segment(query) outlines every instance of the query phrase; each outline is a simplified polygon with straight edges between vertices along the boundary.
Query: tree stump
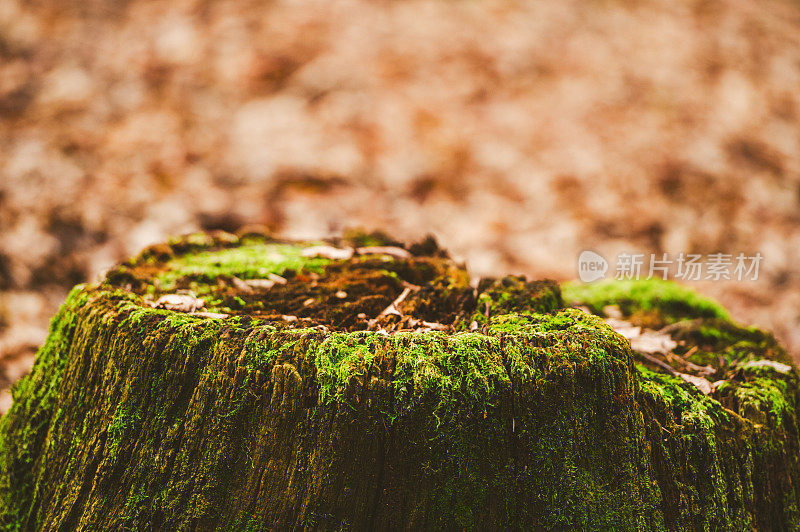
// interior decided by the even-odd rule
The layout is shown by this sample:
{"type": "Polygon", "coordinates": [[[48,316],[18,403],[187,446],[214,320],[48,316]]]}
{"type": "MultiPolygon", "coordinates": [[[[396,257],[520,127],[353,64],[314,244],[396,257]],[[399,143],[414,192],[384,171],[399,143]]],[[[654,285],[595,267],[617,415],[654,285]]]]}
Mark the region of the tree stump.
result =
{"type": "Polygon", "coordinates": [[[791,529],[799,527],[798,373],[770,334],[733,323],[721,307],[679,286],[656,281],[565,286],[513,276],[471,283],[468,273],[431,240],[407,247],[379,235],[358,235],[322,242],[287,242],[261,234],[195,234],[152,248],[109,272],[102,283],[75,287],[56,316],[31,373],[14,386],[12,410],[0,420],[0,511],[6,528],[28,530],[154,529],[158,530],[393,529],[791,529]]]}

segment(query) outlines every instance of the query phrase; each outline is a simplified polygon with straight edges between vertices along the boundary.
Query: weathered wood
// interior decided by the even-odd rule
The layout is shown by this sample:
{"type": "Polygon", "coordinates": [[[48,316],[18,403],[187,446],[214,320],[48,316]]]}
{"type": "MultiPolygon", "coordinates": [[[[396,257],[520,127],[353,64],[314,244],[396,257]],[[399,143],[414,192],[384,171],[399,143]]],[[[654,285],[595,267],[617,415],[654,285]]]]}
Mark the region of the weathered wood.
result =
{"type": "Polygon", "coordinates": [[[666,325],[686,358],[677,372],[710,366],[719,380],[709,397],[678,376],[637,364],[629,343],[600,317],[565,307],[558,284],[512,277],[483,280],[473,289],[467,274],[431,241],[408,248],[384,238],[360,236],[324,244],[280,242],[261,235],[195,235],[153,248],[110,272],[102,284],[76,286],[55,318],[30,375],[15,385],[13,408],[0,422],[0,509],[7,528],[28,530],[107,529],[417,529],[581,528],[596,529],[789,529],[798,527],[798,373],[769,334],[736,325],[713,303],[672,285],[656,283],[615,291],[568,287],[567,299],[597,312],[616,303],[631,322],[666,325]]]}

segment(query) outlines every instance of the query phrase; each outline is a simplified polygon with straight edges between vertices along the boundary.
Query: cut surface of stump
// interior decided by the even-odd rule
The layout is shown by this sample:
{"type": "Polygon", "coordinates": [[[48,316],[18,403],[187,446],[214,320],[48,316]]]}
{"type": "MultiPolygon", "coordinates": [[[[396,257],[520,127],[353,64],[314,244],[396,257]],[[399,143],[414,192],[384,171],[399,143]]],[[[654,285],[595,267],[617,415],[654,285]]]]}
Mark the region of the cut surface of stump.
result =
{"type": "Polygon", "coordinates": [[[517,528],[626,530],[739,529],[781,530],[799,528],[798,372],[769,333],[734,323],[722,307],[677,284],[655,281],[564,285],[515,276],[475,281],[431,239],[407,246],[380,235],[358,235],[325,241],[290,242],[255,233],[239,235],[194,234],[153,247],[109,272],[101,283],[75,287],[54,319],[31,373],[14,386],[12,408],[0,421],[0,520],[8,529],[39,530],[157,529],[161,530],[384,529],[488,529],[517,528]]]}

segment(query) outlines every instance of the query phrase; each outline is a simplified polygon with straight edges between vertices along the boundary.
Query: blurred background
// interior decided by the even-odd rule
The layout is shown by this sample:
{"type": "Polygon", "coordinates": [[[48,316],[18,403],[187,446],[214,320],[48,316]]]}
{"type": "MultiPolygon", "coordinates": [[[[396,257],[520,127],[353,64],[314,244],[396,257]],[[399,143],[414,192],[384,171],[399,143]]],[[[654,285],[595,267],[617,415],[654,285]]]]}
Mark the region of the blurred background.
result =
{"type": "Polygon", "coordinates": [[[234,230],[257,223],[287,237],[318,238],[352,227],[381,230],[410,241],[431,232],[477,275],[515,273],[565,280],[576,277],[577,254],[589,248],[611,257],[618,253],[763,253],[759,281],[692,283],[695,288],[722,301],[738,320],[771,328],[797,357],[800,350],[800,4],[797,0],[622,1],[604,0],[515,1],[511,0],[295,1],[0,0],[0,389],[28,370],[52,314],[72,284],[95,279],[109,266],[170,235],[201,229],[234,230]]]}

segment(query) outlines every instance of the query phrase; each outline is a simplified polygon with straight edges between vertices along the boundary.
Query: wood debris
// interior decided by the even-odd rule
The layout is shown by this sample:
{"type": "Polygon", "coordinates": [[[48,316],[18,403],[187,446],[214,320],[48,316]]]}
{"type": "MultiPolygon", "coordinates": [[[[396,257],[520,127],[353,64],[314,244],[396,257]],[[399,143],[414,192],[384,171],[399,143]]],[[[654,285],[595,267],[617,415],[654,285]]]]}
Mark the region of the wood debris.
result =
{"type": "Polygon", "coordinates": [[[792,371],[792,367],[786,364],[781,363],[773,360],[764,359],[748,361],[744,364],[741,364],[747,368],[760,367],[769,367],[782,374],[786,374],[792,371]]]}
{"type": "Polygon", "coordinates": [[[641,358],[651,363],[660,367],[665,370],[669,373],[673,375],[678,375],[674,368],[662,360],[658,358],[652,356],[646,353],[639,352],[634,350],[634,353],[641,358]]]}
{"type": "Polygon", "coordinates": [[[369,320],[368,324],[370,328],[377,325],[379,319],[384,316],[390,315],[394,315],[402,317],[402,313],[399,311],[398,306],[413,290],[407,286],[396,299],[379,314],[376,318],[369,320]]]}
{"type": "Polygon", "coordinates": [[[385,315],[389,314],[402,315],[398,309],[398,305],[403,302],[408,295],[412,292],[411,288],[406,287],[401,293],[379,316],[385,315]]]}
{"type": "Polygon", "coordinates": [[[274,273],[269,273],[267,278],[277,284],[283,285],[287,284],[287,279],[281,276],[274,273]]]}
{"type": "Polygon", "coordinates": [[[705,375],[706,376],[714,374],[717,370],[710,365],[702,366],[695,364],[685,359],[697,350],[695,345],[689,352],[681,356],[671,352],[666,353],[665,356],[670,363],[676,362],[686,368],[697,374],[705,375]]]}
{"type": "Polygon", "coordinates": [[[304,257],[321,257],[333,260],[345,260],[349,259],[353,256],[354,252],[353,248],[338,248],[331,246],[312,246],[302,250],[301,255],[304,257]]]}
{"type": "Polygon", "coordinates": [[[369,246],[365,247],[360,247],[356,249],[357,253],[361,255],[376,254],[380,254],[387,255],[402,259],[410,259],[411,255],[408,251],[400,247],[388,246],[369,246]]]}
{"type": "Polygon", "coordinates": [[[231,281],[234,287],[244,293],[252,293],[253,289],[250,284],[235,276],[231,276],[231,281]]]}
{"type": "Polygon", "coordinates": [[[191,312],[190,314],[194,316],[212,319],[223,319],[228,317],[228,314],[211,312],[191,312]]]}
{"type": "Polygon", "coordinates": [[[421,324],[424,328],[431,330],[445,331],[449,329],[449,327],[443,324],[436,322],[432,322],[422,321],[421,324]]]}
{"type": "Polygon", "coordinates": [[[406,323],[408,327],[412,330],[425,331],[431,330],[446,331],[450,329],[450,327],[444,324],[437,322],[430,322],[416,319],[412,318],[408,318],[406,323]]]}
{"type": "Polygon", "coordinates": [[[630,339],[632,348],[640,352],[655,353],[669,353],[679,345],[671,337],[652,331],[647,331],[631,339],[630,339]]]}
{"type": "MultiPolygon", "coordinates": [[[[665,328],[659,331],[643,329],[617,317],[608,317],[605,321],[618,333],[628,339],[635,354],[650,363],[659,367],[693,385],[706,395],[711,394],[716,386],[704,377],[715,373],[716,369],[710,366],[700,366],[689,361],[673,352],[678,345],[665,328]],[[696,374],[684,373],[676,370],[670,363],[676,363],[684,369],[695,372],[696,374]],[[652,355],[662,354],[668,361],[652,355]]],[[[612,306],[603,308],[605,314],[611,316],[616,316],[619,310],[612,306]]],[[[697,349],[687,351],[686,356],[691,356],[697,349]]]]}
{"type": "Polygon", "coordinates": [[[245,280],[244,283],[247,286],[252,289],[256,289],[269,290],[277,283],[273,280],[269,279],[251,279],[249,280],[245,280]]]}

